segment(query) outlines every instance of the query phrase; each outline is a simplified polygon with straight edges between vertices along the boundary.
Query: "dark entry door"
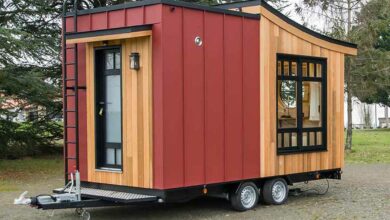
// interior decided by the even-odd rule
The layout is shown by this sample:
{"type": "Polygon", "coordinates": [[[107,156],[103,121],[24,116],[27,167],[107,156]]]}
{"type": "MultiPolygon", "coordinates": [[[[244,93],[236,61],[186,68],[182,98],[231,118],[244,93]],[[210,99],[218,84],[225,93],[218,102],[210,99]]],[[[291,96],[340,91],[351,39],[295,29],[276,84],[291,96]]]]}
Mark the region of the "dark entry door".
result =
{"type": "Polygon", "coordinates": [[[122,117],[121,70],[121,51],[120,47],[106,47],[104,48],[99,48],[95,50],[95,80],[96,124],[96,148],[97,168],[111,168],[122,169],[122,117]]]}

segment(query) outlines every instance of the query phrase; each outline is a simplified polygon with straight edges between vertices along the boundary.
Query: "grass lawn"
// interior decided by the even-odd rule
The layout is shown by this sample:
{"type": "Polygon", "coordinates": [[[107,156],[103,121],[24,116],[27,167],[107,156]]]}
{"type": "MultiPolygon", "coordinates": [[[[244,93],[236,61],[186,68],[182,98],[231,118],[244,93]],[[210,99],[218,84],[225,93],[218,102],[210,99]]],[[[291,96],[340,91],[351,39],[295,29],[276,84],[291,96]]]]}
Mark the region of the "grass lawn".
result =
{"type": "Polygon", "coordinates": [[[351,152],[347,153],[345,159],[347,163],[390,163],[390,129],[378,129],[374,130],[354,130],[353,133],[352,148],[351,152]]]}
{"type": "MultiPolygon", "coordinates": [[[[63,161],[62,156],[59,155],[55,156],[47,156],[35,158],[28,158],[17,160],[0,160],[0,192],[17,190],[27,182],[31,182],[35,178],[44,177],[61,176],[63,171],[63,161]]],[[[352,151],[346,154],[346,163],[390,163],[390,129],[381,129],[379,130],[354,130],[353,137],[353,144],[352,151]]]]}
{"type": "Polygon", "coordinates": [[[56,156],[47,156],[35,158],[28,158],[16,160],[0,160],[0,192],[18,190],[18,187],[25,183],[37,178],[50,176],[56,175],[60,175],[63,171],[63,163],[62,156],[58,155],[56,156]]]}

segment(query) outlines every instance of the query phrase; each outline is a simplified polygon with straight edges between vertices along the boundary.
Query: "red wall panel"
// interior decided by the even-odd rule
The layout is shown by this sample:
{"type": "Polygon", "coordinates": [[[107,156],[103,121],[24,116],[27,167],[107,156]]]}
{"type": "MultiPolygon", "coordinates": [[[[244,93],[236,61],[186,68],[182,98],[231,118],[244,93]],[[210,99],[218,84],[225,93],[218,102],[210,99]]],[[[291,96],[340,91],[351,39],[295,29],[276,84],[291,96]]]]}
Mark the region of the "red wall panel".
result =
{"type": "Polygon", "coordinates": [[[225,16],[224,34],[225,80],[225,162],[225,180],[236,180],[242,178],[242,167],[243,159],[242,155],[243,145],[243,139],[242,130],[243,126],[242,119],[242,89],[243,91],[242,82],[243,59],[242,54],[243,53],[242,46],[243,43],[242,38],[242,18],[238,19],[235,17],[225,16]]]}
{"type": "Polygon", "coordinates": [[[77,31],[81,32],[88,31],[91,29],[91,15],[82,15],[84,16],[79,16],[77,20],[78,20],[77,27],[77,31]]]}
{"type": "Polygon", "coordinates": [[[258,177],[260,173],[260,105],[260,95],[259,91],[260,87],[260,81],[259,62],[260,58],[259,53],[259,47],[260,41],[255,39],[259,39],[259,24],[256,20],[248,19],[244,19],[243,28],[243,177],[245,179],[258,177]]]}
{"type": "MultiPolygon", "coordinates": [[[[182,9],[178,8],[174,13],[170,12],[169,8],[164,7],[162,12],[166,14],[163,18],[162,29],[162,47],[163,52],[162,56],[163,62],[162,66],[163,68],[163,110],[163,137],[164,141],[163,150],[163,174],[164,188],[184,187],[184,157],[183,118],[183,53],[182,31],[180,27],[182,27],[182,9]]],[[[154,111],[158,111],[156,108],[154,111]]]]}
{"type": "MultiPolygon", "coordinates": [[[[163,144],[154,145],[154,167],[155,187],[164,189],[222,182],[256,177],[260,176],[259,130],[259,21],[240,17],[169,6],[163,6],[162,15],[162,27],[161,46],[158,50],[159,55],[152,56],[160,59],[162,70],[162,85],[155,82],[154,88],[163,93],[162,98],[154,99],[154,131],[158,130],[154,137],[154,143],[161,143],[158,138],[163,139],[163,144]],[[194,41],[197,36],[201,37],[203,41],[202,46],[197,46],[194,41]],[[158,155],[162,151],[164,155],[158,155]]],[[[154,71],[158,68],[154,63],[154,71]]]]}
{"type": "Polygon", "coordinates": [[[126,10],[126,25],[129,26],[133,26],[141,24],[144,22],[144,7],[139,7],[137,8],[131,8],[126,10]]]}
{"type": "Polygon", "coordinates": [[[108,12],[108,28],[117,28],[124,27],[125,25],[126,20],[125,15],[126,10],[116,10],[118,11],[114,11],[108,12]]]}
{"type": "Polygon", "coordinates": [[[186,186],[203,184],[205,179],[204,164],[204,80],[204,46],[199,46],[194,43],[194,39],[198,36],[204,39],[203,30],[203,14],[198,11],[186,9],[183,9],[183,24],[182,28],[183,40],[183,55],[184,93],[184,156],[185,168],[184,173],[186,186]]]}
{"type": "Polygon", "coordinates": [[[224,15],[219,14],[205,12],[204,42],[205,70],[205,151],[206,181],[210,183],[224,181],[224,100],[224,83],[223,40],[223,21],[224,15]]]}
{"type": "Polygon", "coordinates": [[[91,30],[100,30],[107,29],[107,20],[108,22],[107,14],[109,13],[105,12],[100,13],[92,14],[91,21],[91,30]]]}

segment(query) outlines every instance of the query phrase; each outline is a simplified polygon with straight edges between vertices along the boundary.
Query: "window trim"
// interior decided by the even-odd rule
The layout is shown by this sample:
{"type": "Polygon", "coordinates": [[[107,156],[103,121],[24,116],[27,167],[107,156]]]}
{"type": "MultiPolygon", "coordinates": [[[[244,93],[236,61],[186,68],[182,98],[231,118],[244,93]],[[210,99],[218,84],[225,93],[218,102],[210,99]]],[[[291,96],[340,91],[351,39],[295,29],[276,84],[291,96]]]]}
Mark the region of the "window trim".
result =
{"type": "MultiPolygon", "coordinates": [[[[275,70],[276,81],[276,147],[278,155],[303,153],[327,151],[327,58],[320,57],[306,56],[277,53],[276,58],[276,72],[275,70]],[[322,126],[320,127],[303,128],[303,122],[302,117],[298,117],[302,112],[302,105],[303,101],[302,92],[302,86],[304,81],[315,82],[321,82],[321,114],[322,126]],[[279,119],[278,114],[279,106],[278,108],[279,90],[279,80],[292,80],[296,81],[297,93],[296,110],[297,108],[297,124],[296,128],[278,128],[279,119]],[[309,62],[320,63],[322,66],[321,78],[311,77],[302,77],[302,62],[309,62]],[[288,61],[297,63],[297,76],[283,76],[283,62],[282,65],[282,75],[278,76],[278,61],[288,61]],[[278,135],[282,133],[297,133],[297,146],[289,147],[279,148],[279,139],[278,135]],[[304,133],[309,134],[309,132],[322,132],[321,145],[307,146],[303,146],[302,142],[304,133]]],[[[317,139],[316,133],[314,138],[317,139]]]]}

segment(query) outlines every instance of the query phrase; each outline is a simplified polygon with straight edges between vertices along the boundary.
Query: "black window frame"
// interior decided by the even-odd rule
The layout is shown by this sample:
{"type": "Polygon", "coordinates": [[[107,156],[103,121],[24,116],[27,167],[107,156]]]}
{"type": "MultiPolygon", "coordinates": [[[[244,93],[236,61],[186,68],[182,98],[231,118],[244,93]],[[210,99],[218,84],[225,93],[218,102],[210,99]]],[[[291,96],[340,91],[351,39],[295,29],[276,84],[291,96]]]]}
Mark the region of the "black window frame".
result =
{"type": "MultiPolygon", "coordinates": [[[[94,48],[94,75],[95,79],[94,86],[94,92],[95,96],[94,100],[95,110],[95,162],[96,169],[104,169],[123,170],[123,97],[123,78],[122,80],[123,70],[122,56],[123,51],[121,45],[113,45],[111,46],[102,46],[94,48]],[[111,72],[104,74],[104,76],[113,75],[120,75],[120,82],[121,122],[121,141],[120,146],[114,146],[108,143],[106,143],[113,146],[107,147],[102,144],[105,141],[102,129],[105,129],[101,126],[97,126],[98,121],[100,120],[98,114],[98,101],[99,103],[98,96],[105,96],[106,86],[104,82],[100,79],[100,83],[104,84],[99,86],[104,88],[98,91],[97,89],[99,81],[96,77],[101,77],[102,71],[97,71],[104,66],[106,62],[99,63],[97,57],[97,53],[102,53],[103,55],[108,51],[113,52],[113,69],[105,70],[111,72]],[[115,165],[105,163],[106,154],[105,149],[108,148],[115,149],[115,165]],[[115,68],[115,51],[119,51],[120,55],[120,67],[119,71],[115,68]],[[116,152],[117,148],[121,150],[121,164],[117,164],[116,152]],[[114,73],[118,72],[120,74],[114,73]]],[[[106,98],[103,99],[106,101],[106,98]]]]}
{"type": "MultiPolygon", "coordinates": [[[[276,136],[276,146],[278,155],[311,152],[327,151],[327,58],[308,56],[295,55],[278,53],[276,57],[276,70],[274,74],[276,75],[276,128],[277,129],[276,136]],[[279,90],[279,80],[291,80],[296,81],[296,87],[297,99],[296,103],[297,119],[297,124],[296,128],[279,128],[278,108],[279,90]],[[305,128],[303,126],[302,108],[303,102],[302,92],[303,82],[321,82],[321,115],[322,125],[321,127],[305,128]],[[297,147],[279,147],[279,134],[285,135],[284,134],[289,132],[290,144],[292,133],[297,133],[297,147]],[[296,76],[287,75],[286,77],[283,73],[283,61],[289,62],[289,69],[291,69],[291,62],[297,62],[297,72],[296,76]],[[302,63],[316,63],[315,64],[315,76],[313,77],[303,76],[302,71],[302,63]],[[317,133],[314,133],[315,141],[315,145],[310,146],[310,132],[322,132],[321,144],[317,145],[317,133]],[[317,77],[317,64],[321,64],[322,69],[321,72],[321,77],[317,77]],[[281,75],[278,75],[278,61],[282,61],[282,71],[281,75]],[[304,132],[307,136],[307,146],[303,146],[302,139],[304,132]]],[[[309,72],[309,64],[307,64],[307,69],[309,72]]],[[[281,138],[284,146],[284,138],[281,138]]]]}

